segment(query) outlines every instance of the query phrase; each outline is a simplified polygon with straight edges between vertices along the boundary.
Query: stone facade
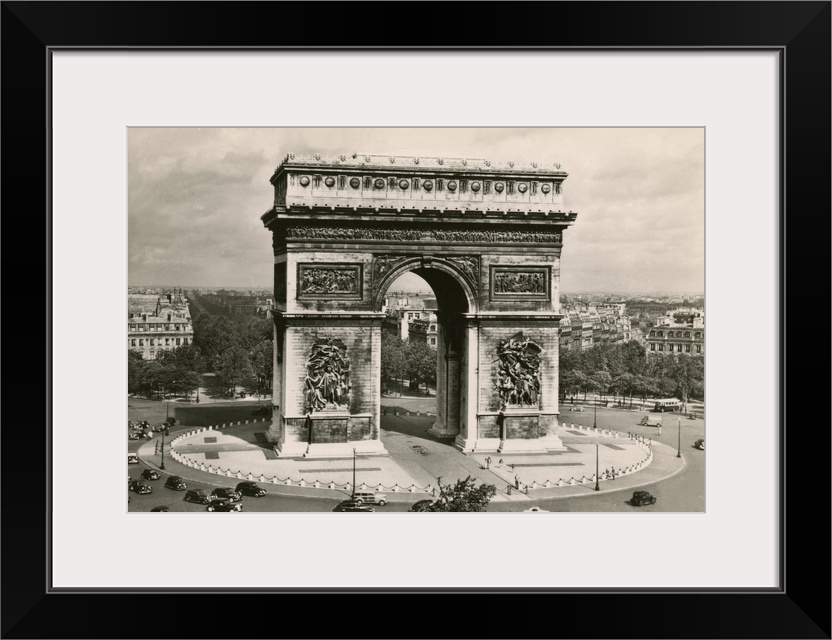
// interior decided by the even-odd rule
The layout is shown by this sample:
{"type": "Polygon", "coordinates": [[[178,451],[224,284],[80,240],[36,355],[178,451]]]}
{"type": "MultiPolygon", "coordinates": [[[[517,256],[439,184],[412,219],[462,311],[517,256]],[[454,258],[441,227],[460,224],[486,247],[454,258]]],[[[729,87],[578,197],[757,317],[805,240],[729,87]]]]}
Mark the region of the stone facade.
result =
{"type": "MultiPolygon", "coordinates": [[[[275,266],[275,418],[269,433],[280,455],[352,455],[353,449],[363,453],[385,453],[379,438],[381,329],[386,292],[399,275],[412,270],[428,282],[436,294],[437,416],[432,433],[452,439],[462,451],[543,451],[562,448],[556,433],[558,418],[558,294],[563,231],[575,222],[577,214],[563,209],[563,182],[568,175],[558,166],[496,164],[481,160],[372,156],[290,156],[274,172],[275,203],[261,218],[273,235],[275,266]],[[524,394],[522,406],[502,406],[497,383],[500,344],[520,332],[539,349],[539,370],[534,372],[536,392],[524,394]],[[309,386],[326,385],[321,368],[311,381],[307,364],[314,344],[339,344],[349,359],[349,388],[338,391],[345,403],[329,403],[326,410],[309,410],[309,386]]],[[[517,384],[529,384],[523,374],[517,384]]]]}

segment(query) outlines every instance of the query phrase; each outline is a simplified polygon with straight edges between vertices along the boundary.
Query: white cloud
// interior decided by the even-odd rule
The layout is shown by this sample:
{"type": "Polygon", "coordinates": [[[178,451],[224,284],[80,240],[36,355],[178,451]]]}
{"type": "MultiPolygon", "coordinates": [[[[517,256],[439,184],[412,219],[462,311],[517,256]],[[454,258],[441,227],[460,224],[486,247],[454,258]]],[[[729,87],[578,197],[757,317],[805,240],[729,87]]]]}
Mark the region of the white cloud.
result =
{"type": "Polygon", "coordinates": [[[272,267],[271,237],[258,218],[272,203],[273,196],[269,178],[286,153],[367,153],[478,158],[559,163],[569,172],[564,191],[567,208],[580,212],[576,224],[566,232],[561,274],[563,291],[702,291],[704,287],[704,132],[700,129],[474,129],[198,129],[131,129],[129,137],[129,283],[134,284],[180,284],[190,286],[271,286],[272,267]]]}

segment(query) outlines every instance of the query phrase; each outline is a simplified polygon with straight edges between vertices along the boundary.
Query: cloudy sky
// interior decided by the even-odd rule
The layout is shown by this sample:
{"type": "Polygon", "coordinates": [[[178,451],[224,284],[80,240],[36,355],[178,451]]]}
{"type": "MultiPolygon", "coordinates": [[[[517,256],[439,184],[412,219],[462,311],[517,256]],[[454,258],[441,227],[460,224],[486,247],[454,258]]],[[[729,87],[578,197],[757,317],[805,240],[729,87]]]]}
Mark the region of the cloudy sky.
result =
{"type": "Polygon", "coordinates": [[[259,217],[272,205],[273,192],[268,178],[288,152],[334,155],[358,153],[479,158],[500,161],[559,163],[570,174],[564,184],[565,207],[579,213],[576,224],[565,232],[561,269],[561,292],[657,293],[662,292],[700,293],[704,291],[704,129],[523,128],[505,129],[262,129],[133,128],[129,129],[128,187],[129,285],[154,285],[256,288],[272,287],[272,253],[270,233],[263,227],[259,217]]]}

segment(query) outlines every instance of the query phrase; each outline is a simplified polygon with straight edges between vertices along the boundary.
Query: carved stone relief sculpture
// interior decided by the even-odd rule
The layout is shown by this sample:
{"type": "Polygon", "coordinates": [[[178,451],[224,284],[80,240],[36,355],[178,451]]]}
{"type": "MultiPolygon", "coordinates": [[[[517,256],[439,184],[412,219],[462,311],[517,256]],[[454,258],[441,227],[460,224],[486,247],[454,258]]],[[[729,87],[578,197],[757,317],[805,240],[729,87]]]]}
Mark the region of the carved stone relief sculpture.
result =
{"type": "Polygon", "coordinates": [[[537,344],[524,337],[523,332],[518,332],[508,339],[500,341],[497,348],[497,353],[499,362],[496,387],[496,391],[500,399],[501,408],[539,407],[540,399],[540,376],[539,371],[540,365],[539,356],[541,349],[537,344]]]}
{"type": "Polygon", "coordinates": [[[305,405],[306,413],[325,411],[345,410],[349,407],[350,385],[350,363],[346,355],[346,347],[342,340],[326,338],[316,340],[312,347],[312,353],[306,364],[307,374],[304,385],[305,405]]]}

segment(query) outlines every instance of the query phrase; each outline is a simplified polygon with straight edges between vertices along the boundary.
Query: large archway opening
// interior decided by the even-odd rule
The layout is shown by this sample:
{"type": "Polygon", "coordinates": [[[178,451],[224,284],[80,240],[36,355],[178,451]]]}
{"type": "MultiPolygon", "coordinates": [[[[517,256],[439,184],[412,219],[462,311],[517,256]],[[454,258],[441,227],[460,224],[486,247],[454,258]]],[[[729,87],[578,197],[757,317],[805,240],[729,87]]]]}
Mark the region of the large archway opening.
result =
{"type": "Polygon", "coordinates": [[[464,356],[465,315],[471,309],[461,274],[455,274],[446,266],[424,265],[424,260],[410,265],[404,265],[387,279],[380,309],[385,315],[382,327],[380,380],[382,416],[404,416],[408,419],[382,419],[382,439],[390,431],[416,438],[452,440],[459,435],[463,392],[464,387],[462,363],[464,356]]]}

